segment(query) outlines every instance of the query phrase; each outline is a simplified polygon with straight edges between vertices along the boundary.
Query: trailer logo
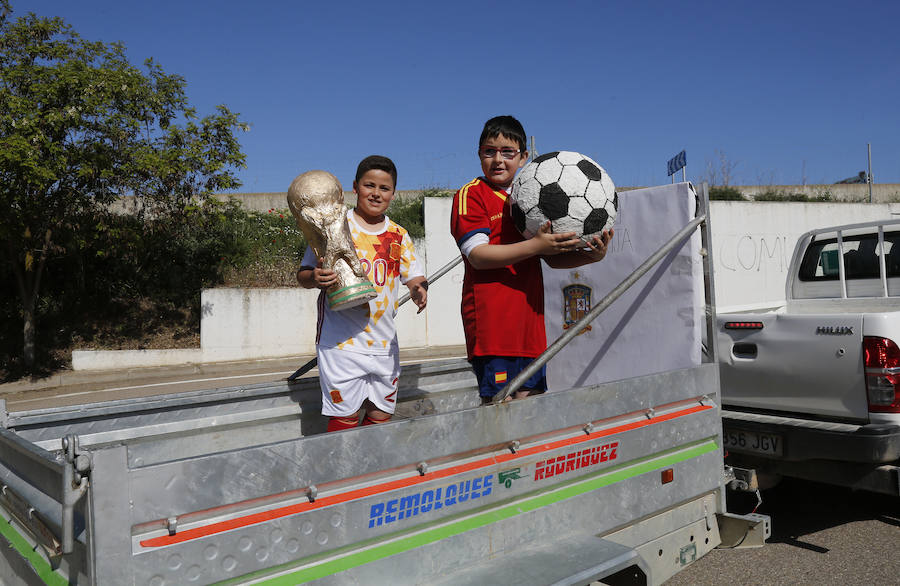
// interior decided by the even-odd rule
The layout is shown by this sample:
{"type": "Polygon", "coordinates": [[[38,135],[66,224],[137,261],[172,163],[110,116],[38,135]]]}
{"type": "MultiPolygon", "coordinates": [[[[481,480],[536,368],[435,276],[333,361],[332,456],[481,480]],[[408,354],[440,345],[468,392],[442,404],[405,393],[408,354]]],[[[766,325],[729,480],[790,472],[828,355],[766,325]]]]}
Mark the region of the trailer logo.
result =
{"type": "Polygon", "coordinates": [[[463,481],[457,483],[390,500],[385,502],[373,504],[370,508],[369,528],[388,524],[396,521],[448,507],[491,494],[493,486],[493,474],[482,477],[463,481]]]}
{"type": "Polygon", "coordinates": [[[498,483],[504,485],[507,489],[511,488],[513,481],[524,477],[520,475],[521,468],[515,468],[510,470],[500,471],[498,477],[498,483]]]}
{"type": "Polygon", "coordinates": [[[816,329],[816,335],[853,335],[853,326],[818,326],[816,329]]]}
{"type": "Polygon", "coordinates": [[[602,462],[611,461],[617,458],[618,441],[612,443],[594,447],[541,461],[536,464],[534,477],[535,481],[548,479],[561,474],[596,465],[602,462]]]}

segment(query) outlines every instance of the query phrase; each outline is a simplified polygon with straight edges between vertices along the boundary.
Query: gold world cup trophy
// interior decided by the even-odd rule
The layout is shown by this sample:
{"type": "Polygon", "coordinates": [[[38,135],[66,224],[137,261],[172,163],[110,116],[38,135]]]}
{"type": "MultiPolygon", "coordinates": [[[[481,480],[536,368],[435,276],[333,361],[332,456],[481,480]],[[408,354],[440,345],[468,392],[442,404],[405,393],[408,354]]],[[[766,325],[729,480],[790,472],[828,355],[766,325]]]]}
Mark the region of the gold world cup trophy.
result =
{"type": "Polygon", "coordinates": [[[314,170],[299,175],[292,181],[287,194],[288,205],[309,246],[313,247],[317,258],[323,259],[323,268],[333,269],[337,276],[337,282],[325,290],[329,309],[338,311],[365,303],[378,295],[367,277],[355,250],[347,220],[342,188],[337,178],[327,171],[314,170]]]}

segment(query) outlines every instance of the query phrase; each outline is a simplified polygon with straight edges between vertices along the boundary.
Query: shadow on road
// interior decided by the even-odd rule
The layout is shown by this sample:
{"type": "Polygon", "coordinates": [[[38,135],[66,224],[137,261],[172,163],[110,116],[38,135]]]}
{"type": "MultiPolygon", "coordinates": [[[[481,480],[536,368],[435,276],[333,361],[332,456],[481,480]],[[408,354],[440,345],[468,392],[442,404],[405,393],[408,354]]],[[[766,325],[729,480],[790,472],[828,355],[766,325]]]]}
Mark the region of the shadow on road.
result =
{"type": "MultiPolygon", "coordinates": [[[[762,493],[763,502],[755,512],[769,515],[772,519],[772,535],[768,543],[783,543],[822,553],[828,552],[825,548],[805,542],[800,538],[820,531],[858,521],[876,521],[900,528],[900,497],[872,493],[795,479],[785,478],[779,485],[762,493]]],[[[756,498],[748,499],[742,495],[735,499],[729,494],[729,508],[742,513],[750,512],[756,504],[756,498]]]]}

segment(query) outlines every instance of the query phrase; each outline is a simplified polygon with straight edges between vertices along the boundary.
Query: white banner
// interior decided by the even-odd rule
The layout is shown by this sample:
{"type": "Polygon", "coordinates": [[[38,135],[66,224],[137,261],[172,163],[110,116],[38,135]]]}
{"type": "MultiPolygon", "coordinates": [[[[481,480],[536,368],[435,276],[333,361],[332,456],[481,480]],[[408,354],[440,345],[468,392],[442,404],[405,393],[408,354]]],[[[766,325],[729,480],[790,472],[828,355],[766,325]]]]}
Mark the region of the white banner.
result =
{"type": "MultiPolygon", "coordinates": [[[[674,249],[598,317],[548,363],[548,385],[551,390],[567,389],[692,366],[700,364],[704,306],[704,287],[699,228],[683,247],[674,249]]],[[[697,198],[690,183],[677,184],[620,192],[618,213],[614,227],[615,233],[607,256],[603,261],[575,269],[555,270],[544,265],[545,317],[548,344],[560,336],[674,235],[695,217],[697,198]]]]}

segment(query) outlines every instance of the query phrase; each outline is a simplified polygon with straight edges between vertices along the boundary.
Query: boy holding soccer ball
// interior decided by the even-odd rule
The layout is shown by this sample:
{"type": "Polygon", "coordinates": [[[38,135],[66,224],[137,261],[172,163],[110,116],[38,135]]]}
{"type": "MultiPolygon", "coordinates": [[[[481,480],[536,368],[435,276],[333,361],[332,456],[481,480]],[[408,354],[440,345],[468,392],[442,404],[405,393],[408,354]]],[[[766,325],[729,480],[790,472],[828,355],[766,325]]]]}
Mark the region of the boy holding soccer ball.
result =
{"type": "MultiPolygon", "coordinates": [[[[517,171],[526,164],[528,157],[525,132],[520,122],[512,116],[498,116],[486,121],[479,140],[478,154],[483,175],[467,183],[455,193],[451,215],[451,232],[464,258],[465,272],[462,295],[462,316],[469,360],[475,372],[483,404],[491,403],[493,396],[546,349],[542,271],[539,259],[543,258],[552,268],[571,268],[602,260],[614,231],[605,231],[589,243],[587,250],[573,232],[552,234],[549,222],[531,239],[524,239],[515,226],[509,211],[508,194],[517,171]]],[[[546,370],[542,367],[512,398],[520,398],[546,391],[546,370]]]]}

